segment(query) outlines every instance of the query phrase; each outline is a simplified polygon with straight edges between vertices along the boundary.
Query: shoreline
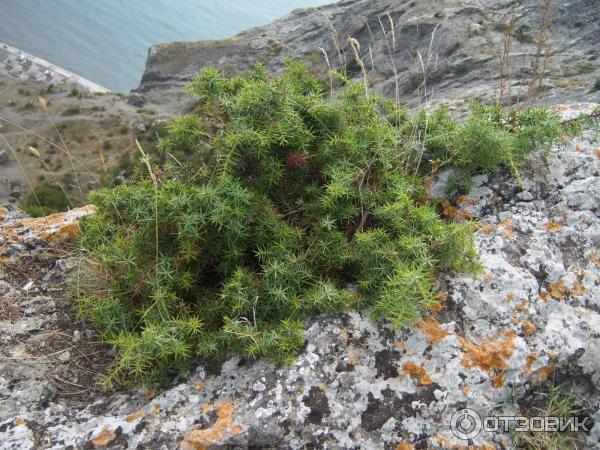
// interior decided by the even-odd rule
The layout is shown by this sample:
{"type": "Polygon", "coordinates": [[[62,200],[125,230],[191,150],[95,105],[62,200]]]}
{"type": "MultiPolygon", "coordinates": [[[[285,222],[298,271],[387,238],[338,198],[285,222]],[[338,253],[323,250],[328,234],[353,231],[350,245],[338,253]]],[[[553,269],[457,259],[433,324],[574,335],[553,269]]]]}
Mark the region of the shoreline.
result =
{"type": "Polygon", "coordinates": [[[82,77],[68,70],[55,65],[41,58],[37,57],[3,42],[0,42],[0,73],[16,79],[25,81],[32,80],[44,82],[48,84],[67,84],[74,85],[83,90],[93,93],[110,93],[110,90],[92,81],[82,77]]]}

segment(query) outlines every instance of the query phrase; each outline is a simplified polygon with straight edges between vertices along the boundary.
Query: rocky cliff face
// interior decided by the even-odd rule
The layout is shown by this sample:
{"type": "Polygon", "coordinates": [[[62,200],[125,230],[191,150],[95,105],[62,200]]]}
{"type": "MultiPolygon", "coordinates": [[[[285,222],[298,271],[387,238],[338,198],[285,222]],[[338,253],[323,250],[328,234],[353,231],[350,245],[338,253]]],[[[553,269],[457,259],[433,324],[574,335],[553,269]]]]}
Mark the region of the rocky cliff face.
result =
{"type": "MultiPolygon", "coordinates": [[[[371,87],[394,99],[396,82],[401,102],[414,106],[427,100],[448,104],[460,111],[465,109],[467,102],[474,99],[489,100],[494,98],[498,89],[499,55],[506,24],[514,3],[517,20],[508,71],[512,74],[512,102],[523,100],[531,75],[531,54],[536,52],[534,41],[538,36],[539,25],[538,0],[454,0],[438,1],[347,0],[318,8],[299,10],[264,27],[252,29],[227,40],[157,45],[150,50],[145,73],[135,95],[145,97],[151,102],[162,102],[166,97],[172,106],[187,101],[179,89],[204,67],[217,66],[229,75],[244,71],[259,61],[274,71],[280,70],[285,56],[297,57],[310,62],[314,70],[326,78],[327,66],[319,47],[325,49],[333,68],[346,65],[356,78],[360,77],[360,71],[347,40],[349,36],[358,40],[371,87]]],[[[550,50],[551,60],[546,73],[543,100],[547,103],[569,100],[599,101],[600,92],[591,93],[596,78],[600,77],[600,53],[598,49],[600,12],[596,0],[553,1],[550,50]]]]}
{"type": "MultiPolygon", "coordinates": [[[[480,177],[469,194],[459,199],[460,215],[472,217],[482,222],[476,240],[484,271],[478,278],[450,275],[441,280],[448,295],[443,307],[412,327],[399,331],[369,321],[367,313],[353,313],[333,317],[319,316],[306,327],[306,346],[290,368],[277,368],[268,362],[231,359],[221,365],[202,364],[186,379],[178,379],[168,390],[135,390],[106,395],[89,392],[91,380],[67,378],[74,375],[52,369],[70,361],[56,356],[79,351],[100,367],[99,355],[109,355],[104,350],[79,347],[79,340],[94,340],[87,329],[57,327],[61,282],[77,264],[49,251],[71,233],[75,218],[92,212],[81,210],[48,219],[28,220],[6,210],[0,227],[5,268],[0,274],[4,310],[11,309],[11,317],[2,317],[3,354],[0,363],[0,448],[286,448],[385,449],[438,448],[510,448],[510,436],[504,432],[482,432],[468,440],[459,439],[450,428],[455,413],[467,407],[482,415],[514,415],[540,406],[535,395],[547,381],[567,382],[583,405],[589,432],[577,435],[579,449],[600,447],[600,344],[600,210],[600,148],[589,132],[553,150],[547,159],[533,154],[525,168],[521,186],[508,173],[480,177]],[[36,267],[36,281],[11,277],[13,264],[45,258],[48,264],[36,267]],[[61,335],[67,344],[31,355],[32,344],[52,332],[61,335]]],[[[590,111],[591,105],[572,105],[561,108],[565,118],[590,111]]]]}

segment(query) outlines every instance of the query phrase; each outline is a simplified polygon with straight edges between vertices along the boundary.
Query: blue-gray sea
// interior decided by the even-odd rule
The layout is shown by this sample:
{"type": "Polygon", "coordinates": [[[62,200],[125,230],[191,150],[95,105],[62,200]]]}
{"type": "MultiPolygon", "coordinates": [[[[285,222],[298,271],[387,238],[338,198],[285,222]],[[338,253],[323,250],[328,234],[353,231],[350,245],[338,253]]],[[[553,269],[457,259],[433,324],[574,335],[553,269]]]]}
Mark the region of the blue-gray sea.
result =
{"type": "Polygon", "coordinates": [[[35,55],[113,90],[125,93],[138,85],[144,68],[148,48],[155,43],[225,38],[251,27],[265,24],[297,8],[322,5],[334,0],[0,0],[0,41],[35,55]]]}

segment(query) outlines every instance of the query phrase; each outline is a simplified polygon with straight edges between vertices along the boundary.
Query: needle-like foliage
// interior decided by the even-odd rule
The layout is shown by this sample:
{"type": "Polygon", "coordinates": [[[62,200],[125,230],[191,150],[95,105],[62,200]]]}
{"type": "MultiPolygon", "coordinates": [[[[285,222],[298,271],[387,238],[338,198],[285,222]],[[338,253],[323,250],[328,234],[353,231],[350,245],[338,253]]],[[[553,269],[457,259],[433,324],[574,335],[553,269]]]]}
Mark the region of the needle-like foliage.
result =
{"type": "Polygon", "coordinates": [[[349,83],[331,100],[321,82],[311,76],[303,64],[290,61],[281,76],[269,77],[261,65],[245,76],[226,79],[217,69],[207,69],[188,86],[188,92],[204,100],[200,110],[174,121],[158,146],[160,154],[152,174],[127,184],[93,193],[90,198],[99,211],[82,223],[81,250],[95,259],[114,281],[108,298],[86,297],[82,309],[98,327],[104,339],[114,345],[119,359],[107,382],[126,379],[141,381],[162,380],[188,367],[195,356],[218,357],[227,351],[254,358],[264,356],[286,364],[303,344],[303,319],[313,313],[342,311],[352,308],[370,308],[374,317],[388,320],[397,328],[418,319],[422,311],[438,303],[434,274],[440,270],[474,271],[477,267],[472,225],[446,222],[427,201],[418,161],[438,158],[479,171],[520,162],[524,147],[540,139],[534,126],[516,134],[513,122],[504,122],[493,109],[477,109],[474,118],[462,126],[443,113],[419,113],[413,117],[372,93],[367,96],[363,84],[349,83]]]}

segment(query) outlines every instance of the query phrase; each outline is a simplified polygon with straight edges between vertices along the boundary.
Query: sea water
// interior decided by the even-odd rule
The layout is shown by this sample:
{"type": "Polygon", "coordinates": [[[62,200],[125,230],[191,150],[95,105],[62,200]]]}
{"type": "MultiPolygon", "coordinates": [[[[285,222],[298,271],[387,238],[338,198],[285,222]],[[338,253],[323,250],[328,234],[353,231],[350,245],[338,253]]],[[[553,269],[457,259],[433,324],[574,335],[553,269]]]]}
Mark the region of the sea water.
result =
{"type": "Polygon", "coordinates": [[[334,0],[0,0],[0,41],[16,47],[91,80],[112,90],[125,93],[139,84],[149,47],[158,43],[177,41],[190,41],[225,38],[236,34],[248,28],[265,24],[297,8],[323,5],[334,0]]]}

